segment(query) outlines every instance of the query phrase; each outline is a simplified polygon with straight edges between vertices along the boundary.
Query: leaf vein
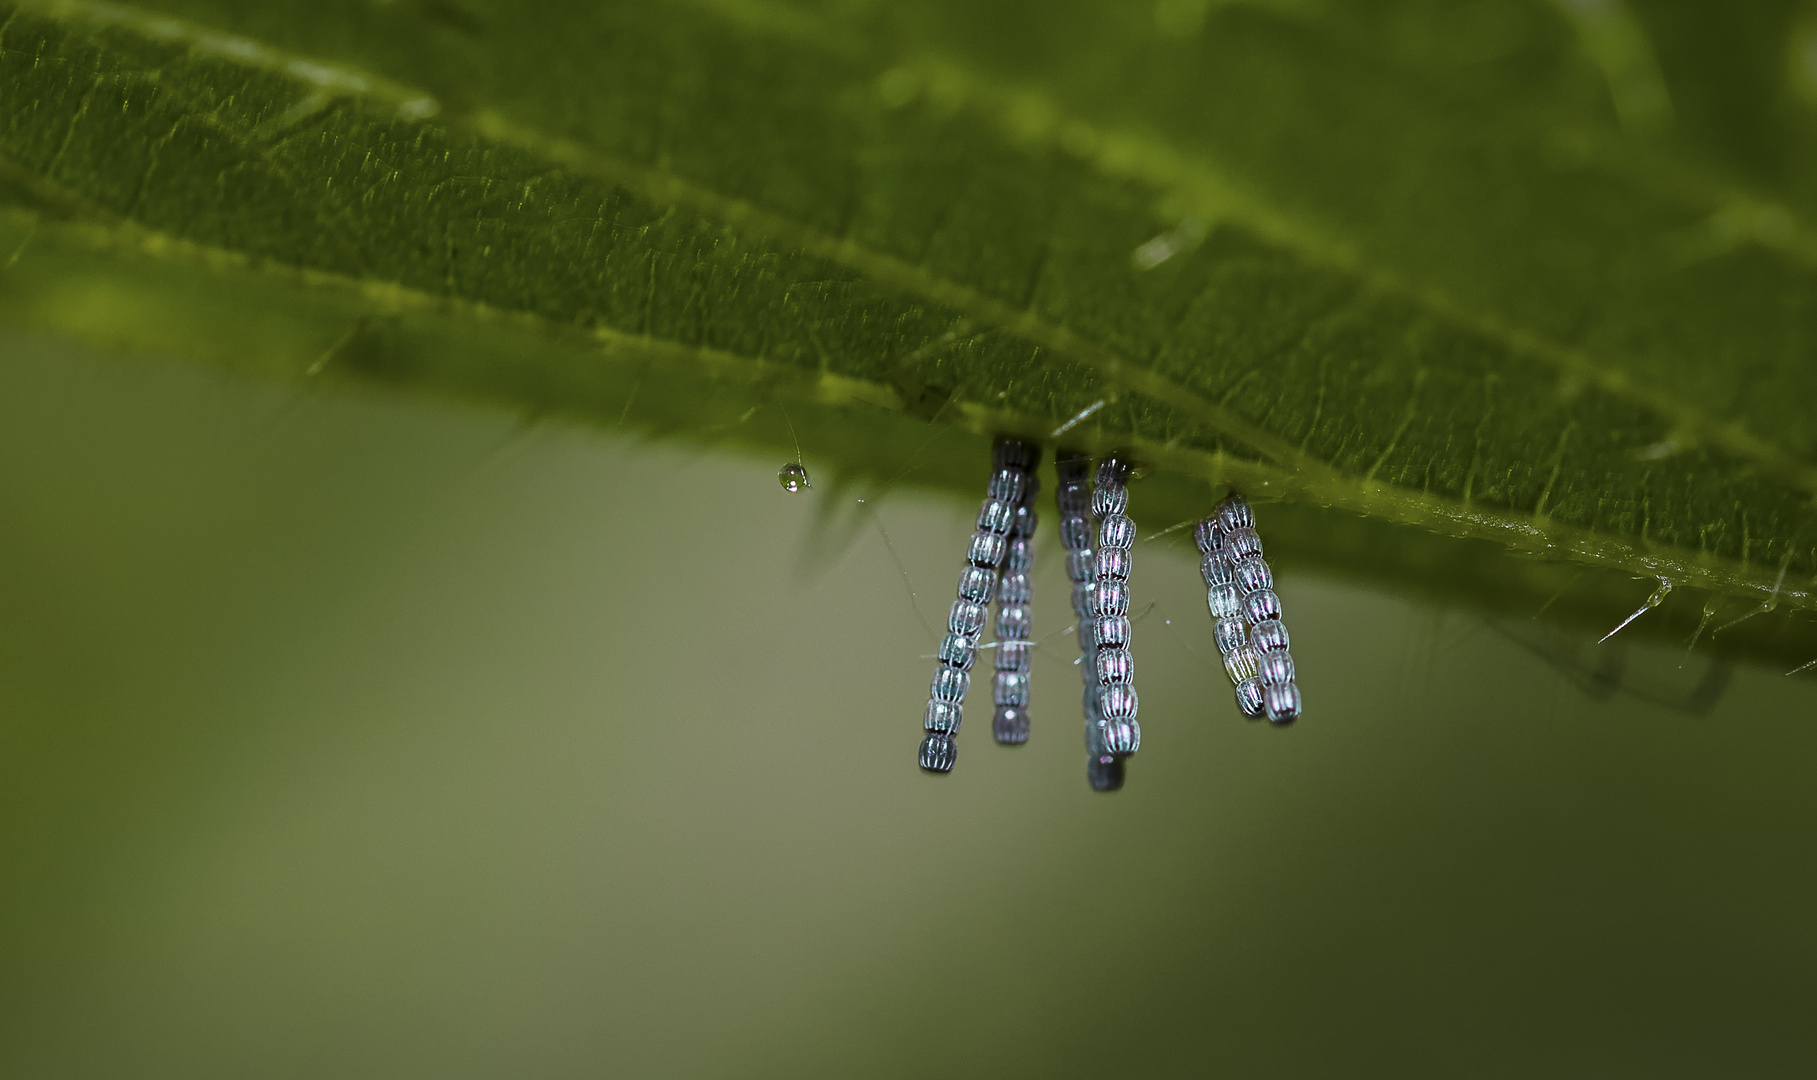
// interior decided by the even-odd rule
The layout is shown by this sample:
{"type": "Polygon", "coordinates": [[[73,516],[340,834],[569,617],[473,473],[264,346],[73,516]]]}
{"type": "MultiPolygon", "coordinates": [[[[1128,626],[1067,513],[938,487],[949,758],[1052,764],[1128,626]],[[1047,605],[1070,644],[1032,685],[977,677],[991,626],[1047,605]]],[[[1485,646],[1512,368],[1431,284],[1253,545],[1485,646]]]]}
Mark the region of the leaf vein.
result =
{"type": "MultiPolygon", "coordinates": [[[[1487,512],[1446,497],[1344,475],[1327,467],[1288,467],[1226,453],[1122,434],[1092,435],[1083,431],[1072,442],[1095,452],[1129,444],[1141,458],[1180,474],[1238,484],[1459,537],[1491,540],[1518,551],[1670,578],[1674,583],[1713,590],[1752,593],[1806,610],[1817,609],[1817,590],[1786,587],[1783,577],[1743,559],[1666,549],[1580,526],[1536,521],[1513,511],[1487,512]]],[[[46,226],[91,248],[118,251],[230,273],[281,280],[300,288],[362,298],[378,313],[429,312],[482,324],[502,325],[546,340],[590,344],[614,360],[642,364],[659,361],[688,365],[710,378],[793,392],[818,403],[906,412],[909,406],[897,390],[868,380],[803,368],[697,344],[657,339],[598,326],[583,329],[536,314],[423,292],[395,283],[291,266],[176,238],[127,222],[76,221],[46,226]]],[[[1043,439],[1052,419],[948,398],[964,427],[976,433],[1012,432],[1043,439]]],[[[40,215],[10,212],[37,222],[40,215]]],[[[0,160],[0,172],[18,168],[0,160]]]]}

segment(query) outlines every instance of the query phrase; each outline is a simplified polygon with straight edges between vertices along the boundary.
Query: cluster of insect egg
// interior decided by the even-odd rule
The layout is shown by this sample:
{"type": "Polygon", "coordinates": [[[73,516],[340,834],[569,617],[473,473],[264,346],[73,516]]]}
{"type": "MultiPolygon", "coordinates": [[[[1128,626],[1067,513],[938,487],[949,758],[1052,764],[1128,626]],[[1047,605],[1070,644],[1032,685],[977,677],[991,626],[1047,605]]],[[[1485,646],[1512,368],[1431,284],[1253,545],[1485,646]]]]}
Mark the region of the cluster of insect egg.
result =
{"type": "Polygon", "coordinates": [[[1100,711],[1100,688],[1093,628],[1095,621],[1094,594],[1096,590],[1097,562],[1094,544],[1095,530],[1091,514],[1093,495],[1089,484],[1090,458],[1080,452],[1063,448],[1056,452],[1056,501],[1062,545],[1066,553],[1066,570],[1072,585],[1072,607],[1077,620],[1081,670],[1084,683],[1083,702],[1088,781],[1095,791],[1113,791],[1121,788],[1124,780],[1123,760],[1104,746],[1100,711]]]}
{"type": "Polygon", "coordinates": [[[1036,447],[1013,441],[1003,452],[1024,478],[1023,491],[1017,502],[997,590],[995,674],[993,684],[993,738],[1002,745],[1019,745],[1027,742],[1030,734],[1029,704],[1031,675],[1032,587],[1030,578],[1037,516],[1032,504],[1040,486],[1035,471],[1038,460],[1036,447]]]}
{"type": "Polygon", "coordinates": [[[1121,759],[1138,752],[1141,732],[1136,720],[1138,701],[1133,685],[1133,661],[1130,653],[1131,623],[1128,617],[1131,552],[1136,534],[1135,522],[1124,513],[1128,504],[1127,482],[1132,470],[1128,460],[1112,455],[1100,463],[1091,508],[1099,523],[1094,585],[1091,597],[1092,618],[1091,631],[1098,688],[1098,715],[1103,749],[1121,759]]]}
{"type": "MultiPolygon", "coordinates": [[[[1004,564],[1010,537],[1019,520],[1026,521],[1031,534],[1034,519],[1024,497],[1033,484],[1034,448],[1015,439],[999,439],[994,450],[994,469],[967,553],[967,564],[960,577],[956,599],[949,613],[948,632],[941,643],[924,721],[925,734],[919,750],[919,766],[931,772],[950,772],[956,757],[956,737],[963,718],[963,705],[989,603],[997,591],[999,570],[1004,564]]],[[[1027,699],[1027,669],[1002,673],[997,680],[999,699],[1005,686],[1018,686],[1024,706],[1027,699]]],[[[1020,608],[1026,626],[1026,599],[1020,608]]]]}
{"type": "MultiPolygon", "coordinates": [[[[1032,543],[1035,531],[1036,448],[1018,439],[998,439],[989,486],[968,551],[933,680],[918,763],[929,772],[950,772],[956,757],[956,738],[989,603],[997,600],[993,735],[1000,744],[1021,744],[1029,738],[1032,543]]],[[[1125,759],[1139,751],[1138,701],[1133,685],[1129,581],[1136,526],[1127,515],[1130,462],[1115,453],[1099,464],[1095,487],[1087,484],[1090,458],[1063,448],[1056,454],[1056,502],[1081,647],[1088,777],[1094,790],[1111,791],[1123,786],[1125,759]]],[[[1286,725],[1299,717],[1302,705],[1280,606],[1249,506],[1233,494],[1197,525],[1196,535],[1217,642],[1243,714],[1286,725]]]]}
{"type": "Polygon", "coordinates": [[[1203,557],[1202,567],[1210,612],[1215,621],[1214,636],[1235,691],[1237,705],[1250,718],[1266,717],[1275,724],[1289,724],[1299,717],[1302,703],[1289,650],[1289,638],[1281,618],[1282,612],[1250,508],[1240,496],[1232,495],[1196,526],[1195,538],[1203,557]]]}

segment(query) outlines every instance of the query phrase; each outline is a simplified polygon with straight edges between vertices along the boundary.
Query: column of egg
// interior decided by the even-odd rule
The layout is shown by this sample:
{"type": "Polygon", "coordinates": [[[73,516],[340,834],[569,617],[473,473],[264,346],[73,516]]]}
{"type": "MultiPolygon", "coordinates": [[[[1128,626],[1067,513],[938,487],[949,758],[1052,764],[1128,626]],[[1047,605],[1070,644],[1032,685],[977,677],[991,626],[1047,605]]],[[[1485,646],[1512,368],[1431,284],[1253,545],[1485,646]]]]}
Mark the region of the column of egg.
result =
{"type": "Polygon", "coordinates": [[[1240,496],[1231,495],[1200,525],[1197,536],[1205,557],[1202,567],[1208,588],[1208,606],[1217,622],[1214,633],[1241,710],[1251,718],[1267,717],[1273,724],[1290,724],[1300,716],[1302,703],[1289,650],[1289,637],[1281,619],[1282,611],[1249,506],[1240,496]]]}
{"type": "Polygon", "coordinates": [[[1099,541],[1092,598],[1095,665],[1099,686],[1099,712],[1104,749],[1121,759],[1137,753],[1140,743],[1140,727],[1137,721],[1138,701],[1133,685],[1133,663],[1129,650],[1131,634],[1128,581],[1136,526],[1126,513],[1128,498],[1126,484],[1132,469],[1128,461],[1113,454],[1100,463],[1091,508],[1099,520],[1099,541]]]}
{"type": "Polygon", "coordinates": [[[1018,459],[1013,439],[997,441],[995,466],[967,553],[967,565],[961,575],[949,617],[948,632],[941,643],[924,720],[925,735],[918,754],[920,767],[931,772],[949,772],[956,758],[956,737],[963,718],[963,703],[969,688],[969,672],[975,661],[977,644],[1007,548],[1007,536],[1015,522],[1015,510],[1029,475],[1013,465],[1018,459]]]}
{"type": "Polygon", "coordinates": [[[1019,745],[1027,742],[1030,732],[1029,716],[1032,615],[1031,611],[1032,591],[1030,574],[1037,515],[1032,504],[1040,486],[1035,472],[1039,447],[1024,443],[1016,443],[1014,466],[1024,473],[1025,481],[1015,511],[997,591],[995,674],[993,684],[993,736],[1000,745],[1019,745]]]}
{"type": "Polygon", "coordinates": [[[1247,624],[1241,614],[1241,597],[1234,586],[1234,576],[1223,550],[1224,533],[1215,512],[1198,522],[1195,531],[1195,540],[1202,555],[1202,573],[1207,589],[1208,606],[1214,621],[1214,639],[1223,659],[1226,672],[1237,692],[1237,703],[1246,716],[1259,716],[1261,703],[1258,695],[1253,706],[1245,698],[1245,685],[1258,674],[1255,653],[1249,647],[1247,624]]]}
{"type": "Polygon", "coordinates": [[[1056,501],[1062,545],[1066,553],[1067,574],[1072,584],[1072,601],[1081,653],[1079,661],[1083,682],[1083,704],[1085,739],[1088,752],[1087,775],[1091,787],[1098,791],[1115,791],[1123,784],[1123,762],[1103,746],[1093,628],[1095,621],[1092,599],[1095,590],[1096,558],[1093,545],[1095,528],[1091,515],[1092,493],[1089,486],[1090,458],[1081,452],[1062,448],[1056,452],[1056,501]]]}

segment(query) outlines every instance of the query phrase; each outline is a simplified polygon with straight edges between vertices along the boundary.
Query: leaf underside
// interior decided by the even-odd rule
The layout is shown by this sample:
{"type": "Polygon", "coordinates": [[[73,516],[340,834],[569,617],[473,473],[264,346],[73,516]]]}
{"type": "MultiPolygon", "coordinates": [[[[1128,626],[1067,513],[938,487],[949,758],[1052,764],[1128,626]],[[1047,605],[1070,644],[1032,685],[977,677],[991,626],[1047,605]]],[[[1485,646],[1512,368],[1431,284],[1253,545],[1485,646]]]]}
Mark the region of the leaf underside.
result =
{"type": "Polygon", "coordinates": [[[152,349],[298,382],[354,377],[748,447],[803,446],[848,477],[976,491],[991,431],[1064,439],[1089,450],[1127,445],[1149,466],[1135,496],[1146,528],[1199,515],[1230,484],[1265,502],[1270,551],[1394,583],[1607,628],[1666,580],[1679,588],[1632,631],[1688,636],[1701,625],[1729,652],[1797,663],[1817,654],[1817,363],[1817,23],[1793,5],[1600,4],[1162,0],[1158,3],[808,0],[514,4],[494,0],[167,0],[155,3],[32,2],[0,7],[0,320],[133,349],[152,349]]]}

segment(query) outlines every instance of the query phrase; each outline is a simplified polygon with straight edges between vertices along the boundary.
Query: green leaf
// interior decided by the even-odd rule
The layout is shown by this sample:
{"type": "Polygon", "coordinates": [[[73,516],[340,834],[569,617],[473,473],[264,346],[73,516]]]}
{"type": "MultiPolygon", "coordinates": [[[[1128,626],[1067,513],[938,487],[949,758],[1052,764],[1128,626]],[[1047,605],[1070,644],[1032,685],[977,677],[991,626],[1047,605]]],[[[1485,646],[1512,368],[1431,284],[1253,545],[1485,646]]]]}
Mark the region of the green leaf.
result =
{"type": "Polygon", "coordinates": [[[847,476],[975,489],[990,431],[1065,438],[1087,448],[1130,447],[1151,467],[1136,499],[1149,527],[1196,516],[1230,483],[1263,500],[1271,551],[1416,588],[1611,626],[1667,581],[1669,602],[1625,631],[1710,635],[1729,651],[1799,662],[1817,653],[1816,401],[1817,24],[1788,6],[1647,2],[1000,1],[730,0],[519,5],[496,0],[174,0],[129,6],[53,0],[0,7],[0,319],[303,381],[352,376],[741,446],[803,448],[847,476]]]}

